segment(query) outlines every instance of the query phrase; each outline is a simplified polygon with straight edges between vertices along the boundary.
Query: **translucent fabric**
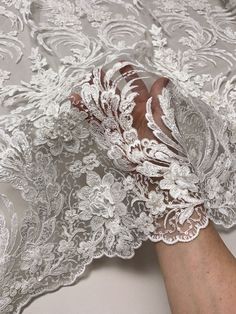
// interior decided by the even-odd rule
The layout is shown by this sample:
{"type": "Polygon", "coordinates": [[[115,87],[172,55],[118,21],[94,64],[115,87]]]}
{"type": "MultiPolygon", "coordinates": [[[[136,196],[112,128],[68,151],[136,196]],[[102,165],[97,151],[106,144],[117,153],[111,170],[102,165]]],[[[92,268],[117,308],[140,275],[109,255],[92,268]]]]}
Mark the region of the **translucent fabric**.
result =
{"type": "Polygon", "coordinates": [[[168,244],[191,241],[212,221],[222,228],[230,228],[236,224],[236,90],[235,86],[236,46],[236,6],[234,1],[200,0],[161,0],[155,1],[123,0],[2,0],[0,7],[0,97],[1,104],[0,129],[0,186],[1,190],[0,225],[0,313],[18,313],[31,298],[74,282],[94,259],[102,256],[131,258],[145,240],[162,241],[168,244]]]}

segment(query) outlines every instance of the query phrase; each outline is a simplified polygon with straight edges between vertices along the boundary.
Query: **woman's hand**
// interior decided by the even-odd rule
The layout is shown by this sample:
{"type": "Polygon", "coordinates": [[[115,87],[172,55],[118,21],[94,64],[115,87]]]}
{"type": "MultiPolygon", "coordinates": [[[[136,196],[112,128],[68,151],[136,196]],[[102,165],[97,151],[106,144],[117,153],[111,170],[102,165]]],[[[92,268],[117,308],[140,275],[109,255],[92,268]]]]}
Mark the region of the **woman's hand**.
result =
{"type": "MultiPolygon", "coordinates": [[[[163,114],[158,98],[158,97],[162,92],[163,88],[168,84],[169,80],[163,77],[156,80],[151,87],[149,91],[143,80],[139,77],[137,73],[134,73],[134,69],[131,65],[127,65],[120,69],[120,72],[127,82],[133,80],[132,85],[132,91],[138,94],[135,98],[136,105],[133,110],[132,114],[133,118],[133,127],[136,128],[140,140],[144,138],[152,139],[156,139],[152,131],[147,125],[147,121],[145,116],[146,110],[146,103],[149,98],[152,97],[152,109],[153,117],[158,126],[168,135],[171,137],[171,133],[169,129],[165,126],[161,118],[163,114]]],[[[77,107],[81,110],[84,108],[81,105],[81,98],[79,94],[72,94],[70,98],[73,105],[77,107]]],[[[103,79],[106,73],[102,72],[102,77],[103,79]]],[[[117,88],[116,91],[119,95],[120,92],[117,88]]]]}
{"type": "MultiPolygon", "coordinates": [[[[236,313],[236,260],[227,248],[210,221],[208,227],[201,231],[198,237],[190,242],[171,245],[166,244],[161,241],[155,245],[164,279],[171,308],[173,314],[231,314],[236,313]]],[[[160,78],[154,82],[149,91],[143,80],[134,72],[131,65],[127,65],[119,70],[127,82],[132,80],[133,91],[138,94],[135,98],[135,106],[132,113],[133,119],[133,127],[137,130],[139,139],[147,138],[157,140],[151,129],[149,129],[145,115],[146,111],[146,102],[152,96],[152,111],[154,120],[164,133],[171,138],[171,132],[164,124],[161,118],[163,114],[158,98],[164,87],[168,84],[168,79],[164,78],[160,78]]],[[[73,94],[71,98],[73,104],[82,110],[81,97],[77,94],[73,94]]],[[[191,217],[197,220],[198,216],[195,212],[191,217]]],[[[121,93],[117,88],[116,93],[121,93]]]]}
{"type": "Polygon", "coordinates": [[[168,245],[161,242],[155,244],[156,250],[163,275],[170,305],[173,314],[232,314],[236,313],[236,259],[229,250],[214,227],[211,221],[206,229],[201,230],[199,236],[195,239],[186,243],[177,243],[174,245],[168,245]]]}

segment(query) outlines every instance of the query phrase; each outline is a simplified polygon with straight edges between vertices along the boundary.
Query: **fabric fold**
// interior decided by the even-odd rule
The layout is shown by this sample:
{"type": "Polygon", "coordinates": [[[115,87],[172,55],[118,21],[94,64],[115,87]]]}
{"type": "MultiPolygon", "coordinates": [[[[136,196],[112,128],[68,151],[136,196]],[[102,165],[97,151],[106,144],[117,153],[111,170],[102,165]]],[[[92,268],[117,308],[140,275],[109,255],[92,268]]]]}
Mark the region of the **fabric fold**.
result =
{"type": "Polygon", "coordinates": [[[93,260],[104,256],[131,259],[144,241],[163,241],[168,244],[192,241],[210,221],[223,228],[231,228],[236,224],[235,179],[236,134],[235,115],[236,92],[235,87],[235,8],[231,0],[221,4],[217,0],[149,1],[43,0],[3,1],[0,7],[0,97],[2,114],[0,120],[0,313],[18,313],[34,297],[75,282],[93,260]],[[164,76],[169,84],[161,82],[164,76]]]}

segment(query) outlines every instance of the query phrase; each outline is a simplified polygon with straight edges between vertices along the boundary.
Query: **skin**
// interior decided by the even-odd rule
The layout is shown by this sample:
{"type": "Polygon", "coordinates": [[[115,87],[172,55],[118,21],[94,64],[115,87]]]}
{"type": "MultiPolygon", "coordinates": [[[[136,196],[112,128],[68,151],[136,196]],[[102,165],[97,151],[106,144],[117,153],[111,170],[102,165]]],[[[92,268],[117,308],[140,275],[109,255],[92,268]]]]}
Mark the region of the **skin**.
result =
{"type": "MultiPolygon", "coordinates": [[[[236,260],[224,243],[211,221],[208,226],[200,231],[199,235],[192,241],[185,243],[177,243],[173,245],[169,245],[161,242],[154,244],[161,270],[163,275],[170,306],[173,314],[231,314],[236,313],[236,260]]],[[[141,79],[135,74],[124,76],[130,71],[134,69],[130,66],[126,66],[120,71],[127,81],[136,78],[133,84],[134,88],[139,94],[135,99],[136,105],[133,111],[133,126],[137,129],[139,138],[156,139],[151,131],[147,126],[145,115],[146,109],[145,105],[148,98],[153,97],[152,104],[153,116],[158,125],[171,137],[171,132],[162,122],[161,117],[163,113],[160,107],[159,102],[157,97],[168,83],[168,79],[162,78],[155,81],[149,90],[141,79]]],[[[82,110],[79,103],[81,99],[78,94],[73,94],[71,98],[73,104],[82,110]]]]}
{"type": "Polygon", "coordinates": [[[170,306],[173,314],[233,314],[236,310],[236,260],[224,243],[211,222],[206,229],[201,230],[197,238],[187,243],[178,243],[174,245],[167,245],[162,242],[157,243],[155,247],[164,279],[165,284],[170,306]]]}

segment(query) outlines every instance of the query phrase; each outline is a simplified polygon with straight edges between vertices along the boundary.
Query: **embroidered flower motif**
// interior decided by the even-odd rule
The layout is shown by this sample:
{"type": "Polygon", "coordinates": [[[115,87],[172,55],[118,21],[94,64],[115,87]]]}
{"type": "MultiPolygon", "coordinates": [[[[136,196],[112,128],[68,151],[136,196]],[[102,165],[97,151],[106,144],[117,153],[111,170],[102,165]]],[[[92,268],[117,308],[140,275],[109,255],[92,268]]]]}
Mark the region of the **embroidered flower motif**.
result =
{"type": "Polygon", "coordinates": [[[133,254],[133,249],[131,245],[129,244],[131,243],[123,238],[119,238],[117,241],[116,246],[116,251],[122,256],[130,256],[132,252],[133,254]]]}
{"type": "Polygon", "coordinates": [[[81,174],[85,172],[84,169],[82,162],[80,160],[76,160],[74,163],[69,166],[69,171],[72,172],[73,176],[77,178],[80,177],[81,174]]]}
{"type": "MultiPolygon", "coordinates": [[[[86,241],[88,242],[83,241],[81,242],[80,243],[78,249],[77,247],[77,252],[83,256],[85,258],[89,258],[93,257],[94,254],[96,250],[96,243],[93,241],[86,241]]],[[[77,257],[80,258],[80,256],[77,257]]]]}
{"type": "Polygon", "coordinates": [[[54,258],[54,253],[53,255],[52,251],[54,247],[54,244],[48,243],[44,245],[40,246],[41,245],[34,243],[36,244],[28,244],[26,251],[22,254],[21,259],[21,264],[20,266],[21,270],[28,270],[33,273],[35,273],[38,269],[44,262],[47,263],[51,262],[54,258]]]}
{"type": "Polygon", "coordinates": [[[17,281],[13,283],[11,284],[13,285],[9,286],[9,290],[8,291],[4,291],[5,298],[7,296],[13,297],[16,296],[16,295],[19,291],[20,290],[22,285],[20,281],[17,281]]]}
{"type": "Polygon", "coordinates": [[[150,209],[151,214],[155,215],[156,214],[161,213],[159,212],[164,212],[166,208],[166,205],[164,201],[164,196],[162,193],[158,193],[154,191],[150,191],[152,192],[149,192],[147,201],[146,202],[146,206],[149,210],[150,209]]]}
{"type": "MultiPolygon", "coordinates": [[[[171,139],[160,136],[162,144],[140,147],[136,130],[132,128],[136,94],[130,80],[127,85],[118,72],[125,54],[147,83],[157,75],[166,76],[186,98],[186,102],[172,108],[172,94],[168,103],[161,94],[159,98],[164,114],[162,122],[171,129],[173,137],[177,141],[186,137],[185,143],[192,151],[188,158],[198,169],[205,179],[203,183],[204,192],[209,192],[209,210],[212,220],[227,227],[235,224],[235,190],[236,180],[227,176],[235,173],[235,156],[236,130],[226,123],[236,121],[235,98],[235,80],[231,71],[235,62],[235,35],[234,26],[227,11],[224,19],[224,6],[211,5],[209,0],[168,0],[146,1],[143,13],[141,1],[125,0],[40,0],[33,13],[32,0],[2,0],[1,12],[6,28],[11,27],[11,31],[2,34],[1,57],[11,57],[12,62],[5,63],[9,69],[0,70],[0,101],[9,114],[1,116],[0,129],[8,133],[0,132],[0,181],[19,190],[28,209],[26,219],[18,222],[7,210],[1,209],[3,215],[7,214],[7,224],[0,218],[1,247],[0,266],[0,312],[16,312],[32,296],[70,281],[73,276],[77,276],[92,259],[103,255],[130,258],[144,239],[159,240],[169,243],[192,240],[208,222],[207,209],[195,204],[201,205],[196,185],[197,180],[191,172],[191,167],[178,165],[178,160],[185,160],[184,153],[177,144],[172,152],[171,139]],[[8,81],[15,60],[22,69],[21,60],[27,60],[27,51],[24,47],[22,32],[27,24],[31,30],[30,34],[34,37],[36,46],[30,56],[32,75],[31,80],[28,71],[8,81]],[[85,125],[86,113],[71,109],[68,98],[74,85],[92,116],[89,132],[85,125]],[[146,184],[150,178],[159,178],[165,191],[156,190],[149,192],[146,184]],[[112,162],[104,160],[102,166],[98,158],[103,149],[112,162]],[[147,27],[152,21],[159,24],[158,19],[163,27],[147,27]],[[56,258],[51,247],[49,241],[57,245],[56,258]],[[162,220],[152,216],[160,214],[167,214],[162,220]],[[198,106],[198,100],[205,101],[208,106],[198,106]],[[172,196],[179,199],[167,200],[168,190],[172,196]],[[140,15],[144,13],[151,18],[144,21],[140,15]],[[169,164],[172,160],[177,162],[168,171],[169,164]],[[206,73],[213,70],[215,79],[206,73]],[[218,161],[218,153],[222,154],[222,162],[218,161]],[[195,118],[200,109],[201,119],[195,118]],[[153,158],[158,158],[158,164],[152,162],[153,158]],[[21,136],[12,130],[21,130],[21,136]],[[209,170],[212,178],[208,185],[209,170]],[[45,276],[46,281],[39,282],[45,276]]],[[[224,0],[225,6],[233,5],[234,0],[224,0]]]]}
{"type": "Polygon", "coordinates": [[[127,176],[123,181],[123,185],[125,189],[125,190],[129,191],[127,190],[132,190],[135,186],[135,181],[133,177],[129,176],[127,176]]]}
{"type": "Polygon", "coordinates": [[[62,239],[59,243],[58,252],[67,253],[69,253],[75,249],[75,246],[73,241],[67,241],[63,239],[63,241],[62,239]]]}
{"type": "Polygon", "coordinates": [[[229,205],[233,206],[235,203],[236,196],[235,195],[232,191],[226,191],[225,195],[224,199],[225,197],[225,201],[227,205],[229,205]]]}
{"type": "Polygon", "coordinates": [[[164,174],[164,178],[160,182],[160,188],[163,189],[168,189],[170,194],[173,198],[183,198],[187,196],[188,196],[188,191],[197,192],[198,190],[197,186],[195,185],[199,180],[197,176],[191,172],[189,167],[187,166],[182,166],[175,162],[173,162],[170,166],[168,171],[164,174]]]}
{"type": "Polygon", "coordinates": [[[155,231],[155,228],[153,224],[153,218],[149,216],[144,212],[142,212],[139,217],[135,220],[135,222],[139,230],[143,232],[145,235],[149,235],[150,233],[155,231]]]}
{"type": "Polygon", "coordinates": [[[99,167],[100,163],[95,153],[92,153],[82,158],[83,163],[79,160],[77,160],[72,164],[69,166],[69,171],[72,172],[75,177],[79,177],[82,173],[86,173],[87,171],[91,171],[95,168],[99,167]]]}
{"type": "Polygon", "coordinates": [[[162,28],[160,27],[158,27],[154,24],[152,24],[152,26],[150,30],[150,32],[152,36],[153,39],[152,42],[155,47],[161,48],[165,46],[166,46],[167,42],[167,39],[163,37],[162,28]]]}
{"type": "Polygon", "coordinates": [[[35,122],[35,126],[39,128],[36,131],[36,137],[34,141],[35,145],[47,144],[50,148],[52,155],[56,156],[60,154],[64,149],[70,152],[78,153],[80,146],[80,140],[87,138],[89,136],[89,132],[87,128],[83,125],[83,122],[87,116],[86,112],[81,112],[75,108],[74,108],[69,111],[63,111],[62,107],[60,112],[58,116],[59,117],[51,116],[44,117],[35,122]]]}
{"type": "Polygon", "coordinates": [[[66,210],[65,213],[65,220],[70,221],[68,222],[72,223],[77,220],[79,216],[78,215],[75,209],[69,209],[71,210],[66,210]]]}
{"type": "Polygon", "coordinates": [[[207,182],[206,187],[205,189],[208,194],[208,198],[211,200],[212,200],[218,197],[219,194],[222,189],[219,179],[218,179],[215,177],[211,177],[207,182]]]}
{"type": "Polygon", "coordinates": [[[92,170],[100,165],[100,162],[99,162],[95,153],[92,153],[88,155],[83,158],[83,162],[85,165],[85,167],[86,169],[91,171],[92,170]]]}
{"type": "Polygon", "coordinates": [[[105,222],[106,227],[111,233],[111,234],[115,235],[119,235],[122,231],[122,229],[124,229],[121,225],[120,217],[116,216],[118,217],[115,217],[115,219],[109,221],[109,220],[105,222]]]}
{"type": "Polygon", "coordinates": [[[80,214],[81,219],[90,219],[94,215],[101,216],[105,218],[114,217],[115,212],[123,215],[126,211],[126,206],[122,202],[126,195],[125,191],[122,187],[122,184],[118,182],[115,182],[115,178],[111,173],[104,175],[102,179],[100,177],[97,173],[91,171],[87,175],[87,182],[88,186],[83,187],[77,194],[79,201],[79,208],[82,212],[80,214]],[[85,218],[84,213],[87,217],[85,218]]]}

